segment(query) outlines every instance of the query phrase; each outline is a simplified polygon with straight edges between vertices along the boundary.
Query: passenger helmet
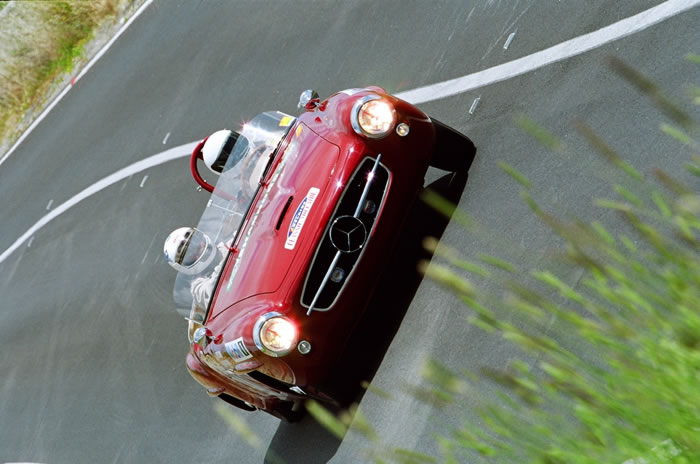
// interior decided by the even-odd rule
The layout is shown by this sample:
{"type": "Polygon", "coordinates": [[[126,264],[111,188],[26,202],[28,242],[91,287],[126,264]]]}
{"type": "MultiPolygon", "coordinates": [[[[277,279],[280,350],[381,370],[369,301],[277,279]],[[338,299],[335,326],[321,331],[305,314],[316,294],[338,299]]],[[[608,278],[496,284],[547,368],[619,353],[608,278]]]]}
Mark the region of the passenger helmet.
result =
{"type": "Polygon", "coordinates": [[[179,272],[190,275],[194,275],[200,273],[210,265],[214,258],[216,253],[216,249],[207,235],[196,228],[188,227],[181,227],[170,233],[164,244],[164,252],[165,258],[169,265],[179,272]]]}
{"type": "Polygon", "coordinates": [[[215,132],[208,137],[201,150],[204,162],[210,170],[216,173],[221,173],[225,164],[238,137],[239,133],[229,130],[220,130],[215,132]]]}

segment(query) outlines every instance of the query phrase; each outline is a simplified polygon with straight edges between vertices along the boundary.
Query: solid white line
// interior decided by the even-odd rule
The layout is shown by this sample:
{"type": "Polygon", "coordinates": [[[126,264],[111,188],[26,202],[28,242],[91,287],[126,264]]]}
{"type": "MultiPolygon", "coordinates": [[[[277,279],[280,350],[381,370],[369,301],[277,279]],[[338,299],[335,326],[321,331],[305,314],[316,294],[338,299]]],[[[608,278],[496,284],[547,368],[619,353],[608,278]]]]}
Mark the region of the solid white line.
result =
{"type": "MultiPolygon", "coordinates": [[[[700,0],[669,0],[664,3],[631,17],[591,33],[525,57],[463,77],[396,94],[400,98],[416,104],[440,99],[520,75],[551,63],[571,57],[642,30],[680,13],[684,12],[700,4],[700,0]]],[[[126,167],[88,187],[43,217],[0,255],[0,263],[34,234],[52,220],[81,201],[111,185],[134,174],[174,159],[189,155],[198,142],[193,142],[188,144],[173,148],[126,167]]],[[[127,24],[126,26],[153,0],[147,0],[127,24]]],[[[15,147],[25,138],[26,132],[15,145],[15,147]]]]}
{"type": "Polygon", "coordinates": [[[85,199],[91,196],[123,179],[150,168],[178,158],[188,156],[192,151],[198,142],[191,143],[170,149],[164,152],[145,159],[126,167],[106,177],[82,191],[57,207],[38,221],[31,227],[0,255],[0,264],[13,252],[33,235],[51,221],[85,199]]]}
{"type": "Polygon", "coordinates": [[[74,84],[94,65],[99,58],[101,58],[117,39],[131,24],[154,0],[147,0],[116,33],[111,39],[90,61],[85,67],[63,90],[32,123],[7,152],[0,159],[0,165],[2,165],[25,139],[48,114],[63,98],[71,89],[74,84]]]}
{"type": "Polygon", "coordinates": [[[478,72],[458,78],[396,94],[397,96],[414,104],[424,103],[441,99],[524,74],[547,65],[578,55],[616,40],[633,34],[699,5],[700,0],[669,0],[643,12],[612,24],[595,31],[521,58],[478,72]]]}

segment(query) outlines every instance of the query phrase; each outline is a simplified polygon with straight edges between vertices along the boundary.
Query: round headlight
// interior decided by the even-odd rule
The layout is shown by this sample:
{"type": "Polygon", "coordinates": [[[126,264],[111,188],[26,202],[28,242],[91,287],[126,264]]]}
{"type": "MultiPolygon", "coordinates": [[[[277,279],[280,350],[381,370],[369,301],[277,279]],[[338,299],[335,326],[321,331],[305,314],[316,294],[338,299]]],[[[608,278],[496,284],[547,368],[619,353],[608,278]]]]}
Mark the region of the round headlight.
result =
{"type": "Polygon", "coordinates": [[[390,132],[394,125],[395,113],[393,106],[388,102],[375,95],[369,95],[357,101],[353,109],[351,121],[354,130],[358,133],[366,135],[370,137],[381,137],[390,132]]]}
{"type": "Polygon", "coordinates": [[[254,330],[254,340],[259,349],[269,355],[276,357],[287,355],[294,348],[297,338],[297,328],[293,322],[278,313],[268,313],[260,318],[256,324],[254,330]]]}

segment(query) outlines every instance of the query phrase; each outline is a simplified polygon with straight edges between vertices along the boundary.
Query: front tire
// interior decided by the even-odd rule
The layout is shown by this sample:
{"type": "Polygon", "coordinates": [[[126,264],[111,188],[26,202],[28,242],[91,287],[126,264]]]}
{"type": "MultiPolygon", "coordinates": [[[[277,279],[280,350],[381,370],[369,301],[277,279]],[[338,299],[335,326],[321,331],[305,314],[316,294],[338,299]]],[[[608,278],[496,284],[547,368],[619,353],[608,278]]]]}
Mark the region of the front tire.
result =
{"type": "Polygon", "coordinates": [[[237,408],[247,411],[256,411],[257,408],[239,399],[224,393],[218,395],[218,398],[227,403],[237,408]]]}
{"type": "Polygon", "coordinates": [[[467,137],[454,129],[435,119],[431,118],[436,131],[434,148],[430,166],[440,169],[453,172],[458,172],[467,171],[472,163],[476,152],[476,148],[473,142],[467,137]]]}
{"type": "Polygon", "coordinates": [[[305,415],[306,411],[303,404],[292,402],[294,401],[283,401],[274,409],[267,412],[284,421],[290,423],[299,422],[305,415]]]}

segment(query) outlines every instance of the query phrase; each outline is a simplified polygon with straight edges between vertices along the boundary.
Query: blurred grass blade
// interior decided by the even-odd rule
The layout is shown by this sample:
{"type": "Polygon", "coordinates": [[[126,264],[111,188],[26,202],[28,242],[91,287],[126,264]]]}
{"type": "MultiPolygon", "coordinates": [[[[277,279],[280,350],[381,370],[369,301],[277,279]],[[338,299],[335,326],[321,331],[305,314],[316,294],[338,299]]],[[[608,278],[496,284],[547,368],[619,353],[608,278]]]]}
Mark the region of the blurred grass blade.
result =
{"type": "Polygon", "coordinates": [[[700,64],[700,55],[699,55],[695,53],[688,53],[685,57],[685,59],[691,62],[696,64],[700,64]]]}
{"type": "Polygon", "coordinates": [[[620,185],[615,185],[614,190],[627,201],[635,206],[640,207],[643,205],[642,201],[635,195],[630,191],[620,185]]]}
{"type": "Polygon", "coordinates": [[[438,240],[434,237],[426,237],[423,242],[423,245],[426,250],[449,261],[449,263],[466,271],[484,277],[489,277],[490,273],[485,269],[474,263],[461,258],[458,251],[446,245],[440,244],[438,240]]]}
{"type": "Polygon", "coordinates": [[[619,202],[611,200],[605,199],[596,199],[594,202],[595,205],[604,208],[626,212],[630,211],[632,210],[632,206],[626,203],[619,202]]]}
{"type": "Polygon", "coordinates": [[[478,257],[481,261],[485,263],[505,271],[511,273],[515,273],[519,271],[516,266],[502,259],[489,255],[484,254],[480,254],[478,257]]]}
{"type": "Polygon", "coordinates": [[[695,85],[691,86],[690,85],[689,91],[690,97],[692,102],[696,105],[700,105],[700,87],[695,85]]]}
{"type": "Polygon", "coordinates": [[[396,448],[394,451],[395,456],[398,462],[402,464],[429,464],[438,463],[437,459],[426,454],[400,448],[396,448]]]}
{"type": "Polygon", "coordinates": [[[693,193],[693,191],[676,179],[666,172],[659,168],[655,168],[653,172],[659,181],[667,188],[676,195],[679,196],[688,195],[693,193]]]}
{"type": "Polygon", "coordinates": [[[580,119],[574,120],[574,127],[578,133],[582,135],[594,149],[608,161],[621,169],[631,177],[638,180],[642,179],[643,177],[634,167],[627,162],[611,147],[599,136],[596,133],[593,129],[580,119]]]}
{"type": "Polygon", "coordinates": [[[564,146],[560,139],[528,117],[524,115],[519,115],[515,121],[517,126],[534,138],[551,151],[558,153],[562,153],[564,150],[564,146]]]}
{"type": "Polygon", "coordinates": [[[337,418],[329,411],[324,407],[315,401],[311,400],[306,403],[306,410],[314,417],[319,424],[339,439],[342,440],[347,432],[348,426],[344,424],[341,420],[337,418]]]}
{"type": "Polygon", "coordinates": [[[421,199],[427,204],[445,216],[454,220],[466,228],[470,228],[474,226],[474,222],[472,218],[457,208],[456,205],[439,194],[429,189],[425,189],[421,195],[421,199]]]}
{"type": "Polygon", "coordinates": [[[698,148],[698,143],[681,129],[677,128],[663,122],[660,126],[661,131],[673,138],[682,144],[691,148],[696,149],[698,148]]]}
{"type": "Polygon", "coordinates": [[[615,244],[615,240],[611,233],[598,221],[594,221],[592,224],[593,228],[602,239],[609,245],[614,246],[615,244]]]}
{"type": "Polygon", "coordinates": [[[606,59],[606,62],[611,69],[635,87],[649,98],[651,102],[673,121],[686,130],[692,132],[697,129],[697,124],[695,120],[686,113],[677,105],[663,95],[659,87],[640,72],[633,68],[617,57],[611,56],[606,59]]]}
{"type": "Polygon", "coordinates": [[[419,271],[423,272],[426,276],[435,280],[451,290],[456,292],[461,295],[471,296],[475,295],[474,289],[470,282],[464,278],[457,275],[451,270],[444,266],[435,263],[431,263],[426,261],[419,262],[419,271]]]}
{"type": "Polygon", "coordinates": [[[216,413],[242,438],[252,447],[259,450],[262,446],[262,439],[250,428],[245,420],[234,412],[229,406],[220,403],[215,406],[216,413]]]}
{"type": "Polygon", "coordinates": [[[670,218],[672,215],[671,209],[666,202],[662,195],[658,191],[654,191],[651,196],[653,201],[665,219],[666,218],[670,218]]]}
{"type": "Polygon", "coordinates": [[[515,180],[527,189],[531,189],[531,183],[527,177],[522,174],[509,164],[503,161],[499,161],[499,165],[503,171],[504,171],[509,175],[515,180]]]}

